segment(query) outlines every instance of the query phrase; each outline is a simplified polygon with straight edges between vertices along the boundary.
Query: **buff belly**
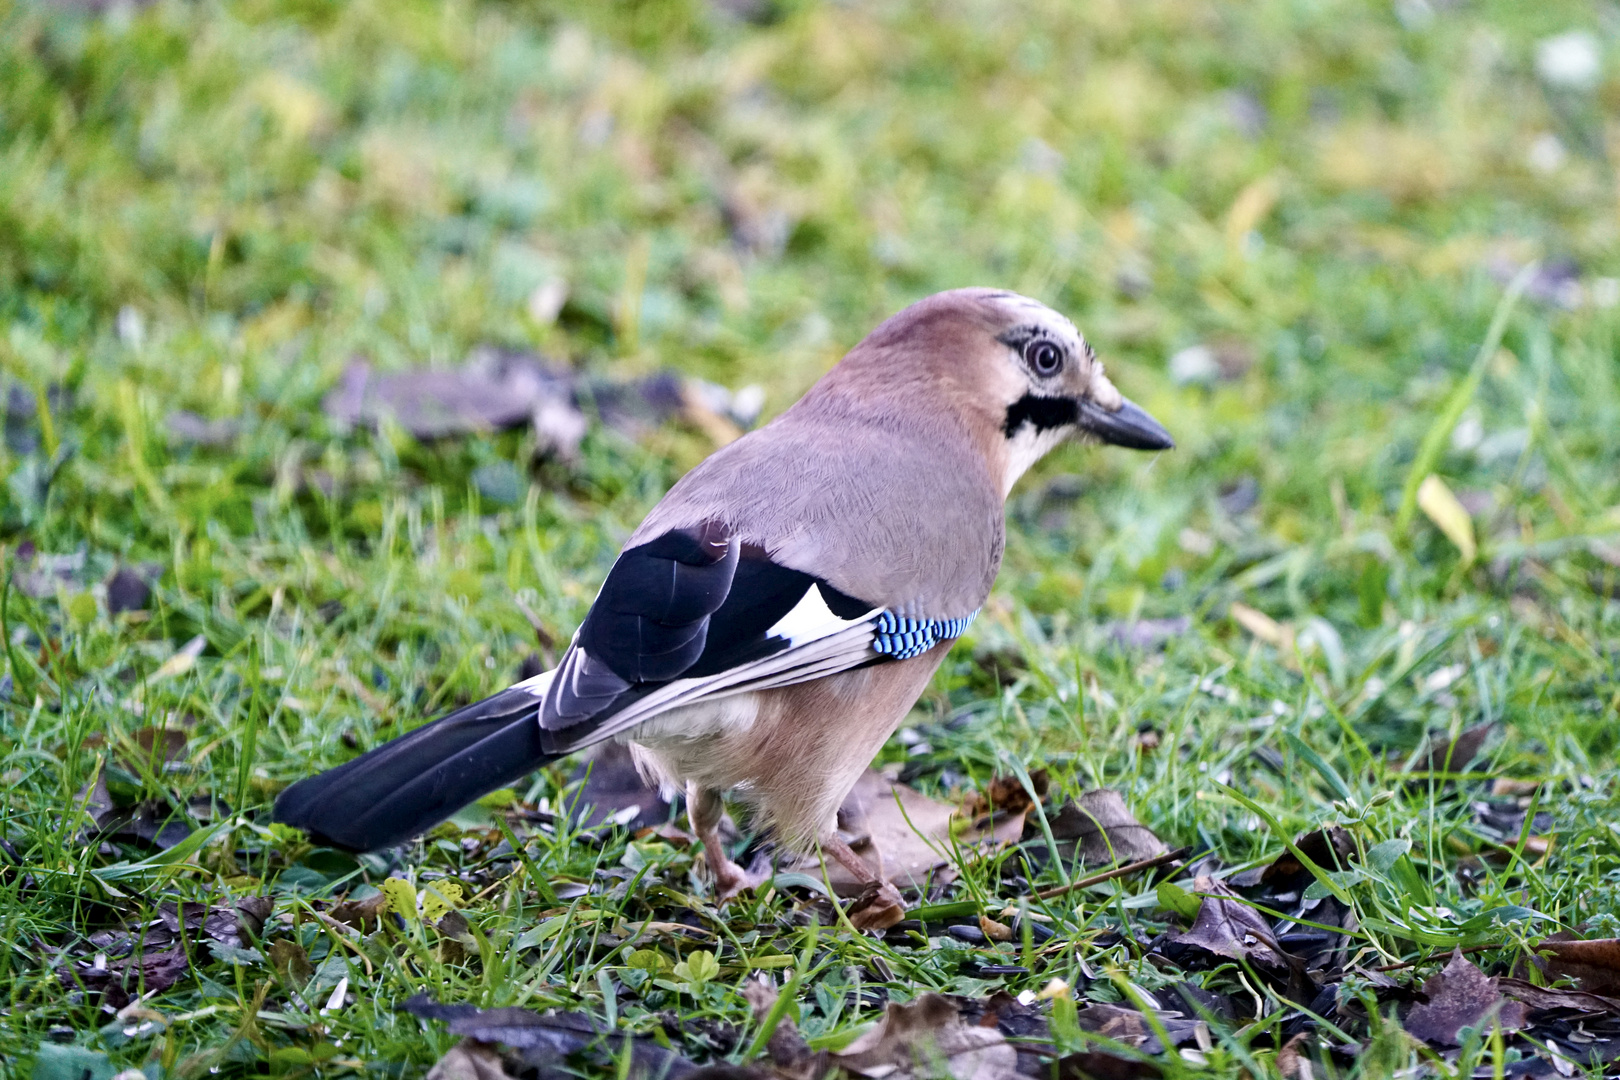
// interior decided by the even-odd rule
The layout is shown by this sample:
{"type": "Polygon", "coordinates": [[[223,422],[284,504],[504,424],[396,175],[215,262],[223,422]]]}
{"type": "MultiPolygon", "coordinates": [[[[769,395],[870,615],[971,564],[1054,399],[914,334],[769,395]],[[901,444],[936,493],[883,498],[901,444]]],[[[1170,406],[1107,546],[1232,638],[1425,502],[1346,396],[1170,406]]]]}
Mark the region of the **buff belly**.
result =
{"type": "Polygon", "coordinates": [[[734,791],[754,816],[754,825],[770,830],[781,843],[803,850],[833,828],[837,810],[857,780],[917,700],[953,642],[943,641],[916,657],[853,670],[814,681],[696,704],[661,714],[641,724],[625,737],[645,777],[671,796],[689,783],[714,791],[734,791]]]}

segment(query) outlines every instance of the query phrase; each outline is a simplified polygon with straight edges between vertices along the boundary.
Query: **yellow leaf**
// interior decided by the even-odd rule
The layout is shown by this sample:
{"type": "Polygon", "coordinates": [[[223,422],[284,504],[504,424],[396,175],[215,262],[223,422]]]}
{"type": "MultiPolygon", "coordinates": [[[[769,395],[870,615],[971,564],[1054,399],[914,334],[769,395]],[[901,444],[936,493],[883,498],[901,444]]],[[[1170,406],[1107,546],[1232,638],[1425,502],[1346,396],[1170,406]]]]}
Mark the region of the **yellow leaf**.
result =
{"type": "Polygon", "coordinates": [[[416,890],[410,882],[400,878],[389,878],[379,883],[379,889],[387,899],[387,910],[400,916],[408,922],[414,922],[418,919],[416,890]]]}
{"type": "Polygon", "coordinates": [[[1279,647],[1284,646],[1292,637],[1291,628],[1278,622],[1262,612],[1239,602],[1233,602],[1230,607],[1230,615],[1244,630],[1264,642],[1279,647]]]}
{"type": "Polygon", "coordinates": [[[1437,475],[1429,474],[1422,482],[1418,490],[1417,503],[1419,507],[1460,552],[1465,565],[1471,564],[1478,553],[1471,516],[1446,484],[1437,475]]]}
{"type": "Polygon", "coordinates": [[[425,886],[422,897],[422,911],[424,922],[435,923],[446,914],[460,906],[463,899],[463,889],[459,883],[451,881],[437,881],[425,886]]]}
{"type": "Polygon", "coordinates": [[[149,681],[156,681],[182,675],[191,670],[197,658],[207,645],[204,635],[196,635],[172,655],[154,672],[149,681]]]}
{"type": "Polygon", "coordinates": [[[306,84],[282,72],[267,72],[253,82],[250,91],[255,100],[274,116],[283,133],[294,139],[302,139],[327,126],[330,118],[330,109],[320,93],[306,84]]]}
{"type": "Polygon", "coordinates": [[[1268,175],[1252,181],[1237,195],[1227,213],[1225,223],[1225,233],[1229,243],[1236,245],[1263,221],[1275,204],[1280,194],[1281,186],[1276,176],[1268,175]]]}

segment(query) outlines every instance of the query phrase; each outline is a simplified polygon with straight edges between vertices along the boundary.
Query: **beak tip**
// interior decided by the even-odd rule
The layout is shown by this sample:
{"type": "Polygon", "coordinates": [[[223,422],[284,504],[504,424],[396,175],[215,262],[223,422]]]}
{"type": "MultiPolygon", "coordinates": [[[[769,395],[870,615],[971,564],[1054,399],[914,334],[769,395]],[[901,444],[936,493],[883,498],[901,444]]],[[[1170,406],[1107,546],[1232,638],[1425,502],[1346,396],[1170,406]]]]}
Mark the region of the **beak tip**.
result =
{"type": "Polygon", "coordinates": [[[1105,444],[1146,451],[1162,451],[1176,448],[1174,439],[1162,425],[1144,410],[1127,399],[1117,411],[1109,412],[1094,406],[1082,410],[1081,426],[1105,444]]]}

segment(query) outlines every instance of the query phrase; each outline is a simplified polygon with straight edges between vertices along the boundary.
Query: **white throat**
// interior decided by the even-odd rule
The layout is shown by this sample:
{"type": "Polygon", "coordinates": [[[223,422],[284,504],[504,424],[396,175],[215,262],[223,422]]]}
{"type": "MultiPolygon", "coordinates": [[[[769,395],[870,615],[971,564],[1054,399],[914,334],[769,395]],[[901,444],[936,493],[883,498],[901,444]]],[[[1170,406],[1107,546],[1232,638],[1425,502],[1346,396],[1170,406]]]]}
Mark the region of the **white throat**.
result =
{"type": "Polygon", "coordinates": [[[1068,437],[1069,427],[1039,429],[1035,425],[1026,423],[1006,442],[1007,451],[1006,466],[1003,482],[1003,497],[1006,498],[1017,481],[1026,471],[1068,437]]]}

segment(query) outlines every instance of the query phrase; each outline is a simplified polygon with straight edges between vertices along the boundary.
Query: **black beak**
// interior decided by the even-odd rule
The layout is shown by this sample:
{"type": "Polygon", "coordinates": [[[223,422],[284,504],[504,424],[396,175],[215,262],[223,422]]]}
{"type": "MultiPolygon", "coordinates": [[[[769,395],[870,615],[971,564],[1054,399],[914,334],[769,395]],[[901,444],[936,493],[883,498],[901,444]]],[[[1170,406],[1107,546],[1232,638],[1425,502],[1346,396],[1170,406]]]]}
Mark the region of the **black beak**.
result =
{"type": "Polygon", "coordinates": [[[1078,426],[1107,444],[1138,450],[1164,450],[1174,448],[1174,440],[1163,426],[1133,402],[1126,399],[1118,410],[1111,412],[1090,401],[1083,400],[1079,403],[1078,426]]]}

